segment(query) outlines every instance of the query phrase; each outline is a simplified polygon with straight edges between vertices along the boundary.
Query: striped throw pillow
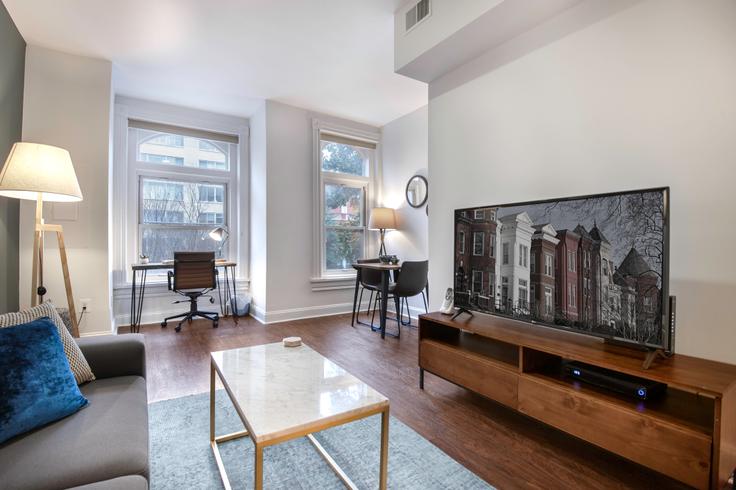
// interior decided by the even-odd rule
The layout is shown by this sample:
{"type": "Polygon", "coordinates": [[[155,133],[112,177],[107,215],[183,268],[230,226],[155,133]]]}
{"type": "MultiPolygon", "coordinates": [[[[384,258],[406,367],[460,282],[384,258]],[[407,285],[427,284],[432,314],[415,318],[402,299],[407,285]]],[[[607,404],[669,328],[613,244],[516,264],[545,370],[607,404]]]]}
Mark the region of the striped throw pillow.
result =
{"type": "Polygon", "coordinates": [[[28,323],[39,318],[48,317],[56,327],[63,346],[63,349],[77,384],[81,384],[96,379],[88,363],[74,339],[65,326],[61,318],[50,301],[31,308],[17,312],[8,313],[0,315],[0,328],[13,326],[28,323]]]}

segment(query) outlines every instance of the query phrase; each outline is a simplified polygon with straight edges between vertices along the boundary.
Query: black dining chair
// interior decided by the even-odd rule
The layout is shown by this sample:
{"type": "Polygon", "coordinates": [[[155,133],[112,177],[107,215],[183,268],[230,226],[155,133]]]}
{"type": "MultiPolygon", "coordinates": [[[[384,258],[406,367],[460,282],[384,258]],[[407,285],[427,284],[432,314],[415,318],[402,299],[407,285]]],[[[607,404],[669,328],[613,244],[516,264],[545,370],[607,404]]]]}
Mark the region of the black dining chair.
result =
{"type": "MultiPolygon", "coordinates": [[[[174,330],[179,333],[184,322],[199,317],[207,319],[213,322],[213,328],[218,328],[219,314],[215,312],[199,311],[197,300],[216,288],[217,284],[214,252],[174,252],[174,270],[168,272],[168,289],[188,298],[184,300],[175,301],[174,303],[189,302],[190,310],[185,313],[168,317],[161,323],[161,327],[166,327],[169,320],[182,318],[174,330]]],[[[214,298],[210,295],[210,302],[214,304],[214,298]]]]}
{"type": "MultiPolygon", "coordinates": [[[[370,312],[371,304],[373,303],[374,295],[380,291],[382,276],[382,272],[378,270],[363,268],[360,272],[361,276],[359,298],[357,305],[353,310],[353,318],[358,324],[368,326],[373,326],[360,320],[360,310],[362,305],[363,293],[367,289],[370,293],[368,307],[365,312],[367,316],[370,312]],[[357,316],[356,313],[356,307],[357,309],[357,316]]],[[[360,259],[356,261],[358,264],[373,263],[380,263],[380,259],[376,258],[369,259],[360,259]]],[[[351,320],[351,326],[355,325],[351,320]]]]}
{"type": "MultiPolygon", "coordinates": [[[[411,324],[411,316],[409,307],[408,298],[422,294],[424,300],[425,312],[428,312],[428,306],[425,292],[428,282],[428,261],[406,261],[401,264],[401,268],[395,283],[389,284],[389,297],[394,299],[398,329],[397,338],[400,337],[401,329],[402,325],[406,326],[411,324]],[[408,319],[407,323],[403,321],[403,307],[405,303],[408,319]]],[[[376,307],[380,301],[380,287],[376,295],[376,301],[373,308],[373,315],[371,321],[371,325],[374,330],[378,328],[373,325],[376,307]]]]}

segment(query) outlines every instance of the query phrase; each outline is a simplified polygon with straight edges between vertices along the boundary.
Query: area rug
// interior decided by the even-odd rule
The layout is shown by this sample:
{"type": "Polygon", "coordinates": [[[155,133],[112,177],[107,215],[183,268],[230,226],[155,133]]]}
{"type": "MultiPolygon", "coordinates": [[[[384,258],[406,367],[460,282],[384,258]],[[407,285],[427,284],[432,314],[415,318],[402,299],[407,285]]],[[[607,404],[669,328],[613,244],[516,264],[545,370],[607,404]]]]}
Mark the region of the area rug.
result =
{"type": "MultiPolygon", "coordinates": [[[[220,489],[222,485],[209,443],[209,394],[205,393],[150,404],[151,467],[150,471],[151,489],[220,489]]],[[[389,442],[388,487],[394,489],[493,489],[489,485],[404,424],[392,417],[390,421],[389,442]]],[[[380,441],[380,416],[374,416],[315,434],[317,439],[359,488],[378,489],[380,441]]],[[[343,485],[312,445],[304,437],[264,449],[264,489],[344,489],[343,485]]],[[[254,448],[248,438],[221,443],[220,450],[233,488],[253,488],[254,448]]],[[[219,390],[216,399],[217,434],[225,434],[243,429],[242,425],[225,392],[219,390]]]]}

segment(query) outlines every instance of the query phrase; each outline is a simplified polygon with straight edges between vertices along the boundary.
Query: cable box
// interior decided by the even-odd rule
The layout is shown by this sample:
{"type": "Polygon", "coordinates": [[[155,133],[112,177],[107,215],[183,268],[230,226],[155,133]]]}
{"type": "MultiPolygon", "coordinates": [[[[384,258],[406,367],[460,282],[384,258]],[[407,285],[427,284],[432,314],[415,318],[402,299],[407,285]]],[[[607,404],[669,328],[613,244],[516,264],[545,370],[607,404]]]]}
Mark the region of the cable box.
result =
{"type": "Polygon", "coordinates": [[[643,400],[655,399],[665,394],[667,388],[666,384],[645,379],[574,361],[563,362],[563,373],[566,377],[575,379],[581,382],[592,385],[630,397],[634,399],[643,400]]]}

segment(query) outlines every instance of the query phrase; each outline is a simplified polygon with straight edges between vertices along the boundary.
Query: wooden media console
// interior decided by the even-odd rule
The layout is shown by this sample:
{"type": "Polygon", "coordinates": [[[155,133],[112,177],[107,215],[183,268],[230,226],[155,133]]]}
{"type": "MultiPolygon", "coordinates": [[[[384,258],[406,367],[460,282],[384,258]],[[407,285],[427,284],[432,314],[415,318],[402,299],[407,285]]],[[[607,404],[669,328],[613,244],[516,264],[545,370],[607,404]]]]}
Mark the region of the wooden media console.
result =
{"type": "Polygon", "coordinates": [[[452,320],[439,312],[419,316],[419,354],[420,382],[422,389],[425,371],[473,391],[556,428],[697,488],[722,489],[736,466],[736,366],[683,355],[656,361],[648,371],[641,368],[645,353],[606,343],[600,339],[495,316],[479,315],[452,320]],[[667,394],[655,400],[641,401],[569,379],[562,375],[562,364],[566,359],[668,384],[667,394]]]}

